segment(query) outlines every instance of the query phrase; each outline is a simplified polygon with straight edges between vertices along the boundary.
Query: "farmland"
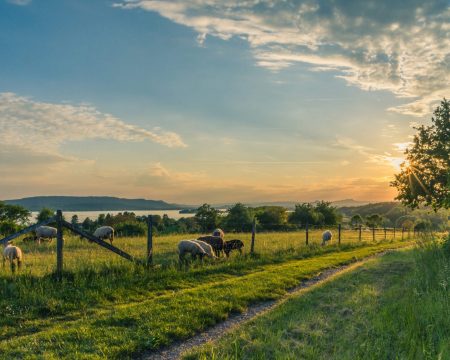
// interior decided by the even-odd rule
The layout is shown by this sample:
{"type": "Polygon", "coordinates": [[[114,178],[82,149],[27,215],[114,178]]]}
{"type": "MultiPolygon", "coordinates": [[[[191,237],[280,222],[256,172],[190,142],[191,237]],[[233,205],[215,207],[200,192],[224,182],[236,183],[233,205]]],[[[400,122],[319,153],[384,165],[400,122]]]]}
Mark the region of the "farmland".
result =
{"type": "MultiPolygon", "coordinates": [[[[0,271],[1,294],[0,309],[5,316],[0,320],[0,356],[5,357],[32,357],[59,358],[63,356],[77,358],[121,358],[134,356],[145,350],[150,350],[186,337],[226,318],[230,313],[243,310],[250,304],[281,297],[288,288],[326,268],[337,266],[388,249],[411,245],[411,240],[372,242],[370,232],[359,243],[357,231],[343,232],[341,247],[333,244],[324,248],[317,245],[320,237],[319,231],[311,231],[309,240],[311,244],[306,248],[303,232],[257,234],[254,256],[233,254],[229,260],[193,264],[188,271],[177,268],[176,242],[187,235],[175,235],[154,238],[154,263],[160,265],[151,271],[132,264],[97,246],[66,233],[64,258],[65,270],[63,281],[56,281],[53,275],[55,264],[55,244],[25,244],[18,241],[25,253],[25,263],[20,273],[12,275],[7,268],[0,271]]],[[[144,258],[146,238],[120,238],[115,240],[116,245],[138,258],[144,258]]],[[[232,234],[244,241],[248,252],[251,234],[232,234]]]]}

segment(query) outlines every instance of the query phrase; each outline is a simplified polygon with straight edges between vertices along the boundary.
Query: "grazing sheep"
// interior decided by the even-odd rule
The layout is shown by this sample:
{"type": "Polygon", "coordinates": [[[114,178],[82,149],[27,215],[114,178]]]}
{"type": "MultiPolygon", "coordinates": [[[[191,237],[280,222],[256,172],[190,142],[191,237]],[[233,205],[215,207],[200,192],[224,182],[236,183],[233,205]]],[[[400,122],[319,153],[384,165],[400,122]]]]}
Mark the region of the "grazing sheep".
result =
{"type": "Polygon", "coordinates": [[[201,246],[201,245],[192,240],[182,240],[178,243],[179,257],[180,265],[184,260],[185,262],[185,254],[190,253],[192,258],[195,259],[198,255],[202,261],[204,256],[209,256],[201,246]]]}
{"type": "Polygon", "coordinates": [[[224,242],[224,247],[223,247],[226,257],[229,257],[230,252],[233,250],[238,250],[241,255],[242,253],[242,248],[244,247],[244,243],[241,240],[237,239],[232,239],[234,240],[229,240],[224,242]]]}
{"type": "Polygon", "coordinates": [[[41,240],[44,239],[48,240],[50,243],[57,235],[57,229],[53,227],[47,226],[39,226],[35,231],[35,235],[34,239],[40,243],[41,240]]]}
{"type": "Polygon", "coordinates": [[[114,230],[112,227],[108,226],[101,226],[95,230],[94,235],[93,233],[94,236],[103,240],[108,238],[111,244],[111,246],[114,239],[114,230]]]}
{"type": "Polygon", "coordinates": [[[214,251],[212,247],[212,246],[205,242],[200,240],[191,240],[193,241],[200,245],[205,252],[206,253],[207,253],[209,257],[216,258],[215,252],[214,251]]]}
{"type": "Polygon", "coordinates": [[[219,228],[218,228],[213,231],[212,236],[221,237],[223,239],[225,235],[223,230],[219,228]]]}
{"type": "Polygon", "coordinates": [[[213,249],[217,255],[218,256],[220,256],[223,249],[224,243],[223,239],[221,237],[208,235],[206,236],[202,236],[196,239],[203,241],[212,246],[213,249]]]}
{"type": "Polygon", "coordinates": [[[329,230],[327,230],[323,232],[322,237],[322,246],[326,245],[328,241],[330,241],[332,240],[332,236],[333,236],[331,231],[329,230]]]}
{"type": "Polygon", "coordinates": [[[5,247],[3,251],[3,265],[4,267],[7,259],[10,262],[11,270],[14,274],[16,265],[15,260],[17,263],[17,267],[20,269],[23,259],[23,255],[22,251],[19,247],[11,245],[9,242],[5,247]]]}

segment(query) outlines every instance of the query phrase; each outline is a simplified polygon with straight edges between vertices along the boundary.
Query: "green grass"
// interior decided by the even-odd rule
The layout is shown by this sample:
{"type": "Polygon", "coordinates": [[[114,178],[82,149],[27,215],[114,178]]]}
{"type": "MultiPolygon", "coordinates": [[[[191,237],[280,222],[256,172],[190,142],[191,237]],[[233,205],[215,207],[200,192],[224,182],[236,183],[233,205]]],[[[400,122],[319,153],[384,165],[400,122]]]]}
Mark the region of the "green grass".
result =
{"type": "Polygon", "coordinates": [[[216,344],[210,344],[184,357],[188,359],[392,359],[450,359],[450,257],[445,255],[439,245],[432,243],[416,249],[392,253],[370,261],[365,265],[332,281],[323,284],[300,295],[294,296],[272,311],[246,324],[223,338],[216,344]]]}
{"type": "MultiPolygon", "coordinates": [[[[177,236],[155,239],[156,247],[155,262],[162,262],[164,266],[151,272],[124,261],[97,247],[74,238],[67,239],[65,250],[65,262],[67,271],[62,282],[57,282],[51,274],[54,264],[54,244],[38,247],[30,245],[24,246],[26,266],[22,272],[13,276],[5,269],[0,272],[0,350],[0,358],[125,358],[189,336],[225,318],[232,312],[241,311],[250,304],[264,300],[278,298],[299,281],[327,268],[350,262],[388,248],[406,246],[408,242],[398,243],[385,242],[379,243],[343,244],[340,248],[336,246],[320,247],[313,245],[307,248],[293,245],[283,247],[283,242],[291,236],[299,239],[299,234],[259,234],[259,254],[253,257],[235,255],[230,259],[202,265],[194,264],[189,271],[179,271],[175,265],[177,236]],[[267,240],[266,248],[262,247],[264,236],[267,240]]],[[[134,254],[143,253],[145,239],[119,239],[116,244],[134,254]]]]}

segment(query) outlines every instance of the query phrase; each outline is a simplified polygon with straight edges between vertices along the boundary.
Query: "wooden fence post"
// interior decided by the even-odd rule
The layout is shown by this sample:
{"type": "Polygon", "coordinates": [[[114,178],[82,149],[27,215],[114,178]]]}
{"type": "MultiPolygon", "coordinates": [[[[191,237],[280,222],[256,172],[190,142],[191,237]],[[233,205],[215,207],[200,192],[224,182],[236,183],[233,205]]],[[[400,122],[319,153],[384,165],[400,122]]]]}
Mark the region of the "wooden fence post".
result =
{"type": "Polygon", "coordinates": [[[373,234],[373,241],[375,241],[375,227],[372,228],[372,234],[373,232],[372,236],[373,234]]]}
{"type": "Polygon", "coordinates": [[[253,254],[254,252],[255,239],[256,233],[256,218],[253,219],[252,227],[252,231],[251,248],[250,253],[253,254]]]}
{"type": "Polygon", "coordinates": [[[362,225],[359,225],[359,241],[363,240],[362,239],[362,225]]]}
{"type": "Polygon", "coordinates": [[[59,279],[62,277],[63,267],[63,223],[62,211],[61,210],[57,210],[56,221],[57,219],[57,242],[56,246],[57,258],[57,266],[56,273],[57,271],[57,276],[59,279]]]}
{"type": "Polygon", "coordinates": [[[402,240],[404,240],[404,227],[402,227],[402,240]]]}
{"type": "Polygon", "coordinates": [[[308,223],[306,223],[305,226],[305,230],[306,242],[307,247],[309,243],[309,232],[308,223]]]}
{"type": "Polygon", "coordinates": [[[396,236],[396,229],[394,225],[393,232],[393,237],[395,240],[396,236]]]}
{"type": "Polygon", "coordinates": [[[386,240],[386,227],[384,227],[384,240],[386,240]]]}
{"type": "Polygon", "coordinates": [[[338,224],[338,245],[342,244],[341,243],[341,224],[338,224]]]}
{"type": "Polygon", "coordinates": [[[147,267],[149,267],[153,265],[153,242],[152,223],[152,215],[147,216],[147,225],[148,229],[147,234],[147,263],[146,261],[147,267]]]}

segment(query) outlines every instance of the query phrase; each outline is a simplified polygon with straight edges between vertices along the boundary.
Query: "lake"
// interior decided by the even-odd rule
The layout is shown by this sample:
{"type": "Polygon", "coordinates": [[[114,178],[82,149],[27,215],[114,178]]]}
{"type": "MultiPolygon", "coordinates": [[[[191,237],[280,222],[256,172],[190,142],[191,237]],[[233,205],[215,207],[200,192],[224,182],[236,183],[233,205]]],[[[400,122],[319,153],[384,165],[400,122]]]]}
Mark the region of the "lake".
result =
{"type": "MultiPolygon", "coordinates": [[[[69,221],[74,214],[78,215],[78,221],[82,222],[88,217],[92,220],[97,219],[100,214],[105,214],[109,213],[115,215],[121,212],[123,213],[124,211],[133,212],[138,216],[149,215],[158,215],[162,216],[166,214],[170,217],[168,218],[178,219],[182,217],[192,217],[196,214],[190,213],[184,214],[180,214],[178,210],[135,210],[137,211],[129,210],[123,210],[119,211],[69,211],[63,212],[65,219],[69,221]]],[[[32,217],[31,221],[34,222],[38,213],[39,212],[32,212],[32,217]]]]}

